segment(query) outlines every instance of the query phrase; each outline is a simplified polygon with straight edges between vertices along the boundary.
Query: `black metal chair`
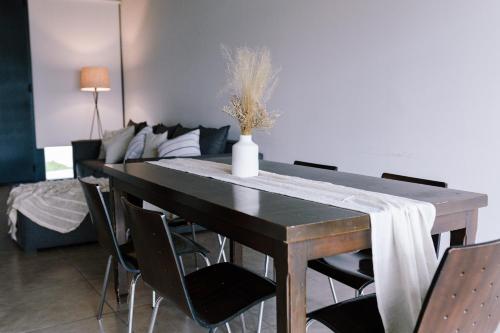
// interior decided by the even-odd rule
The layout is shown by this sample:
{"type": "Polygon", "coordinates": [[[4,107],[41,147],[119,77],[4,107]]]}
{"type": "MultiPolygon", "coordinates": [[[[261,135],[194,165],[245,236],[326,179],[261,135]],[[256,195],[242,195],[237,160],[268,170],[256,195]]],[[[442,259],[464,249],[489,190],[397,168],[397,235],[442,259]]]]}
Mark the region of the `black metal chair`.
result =
{"type": "MultiPolygon", "coordinates": [[[[309,261],[308,267],[327,276],[335,303],[337,300],[333,280],[338,281],[354,289],[356,297],[360,296],[365,288],[374,282],[372,255],[371,249],[368,249],[309,261]]],[[[382,178],[433,186],[446,188],[447,184],[442,182],[387,173],[383,173],[382,178]]],[[[440,235],[433,235],[433,240],[436,252],[436,254],[439,250],[440,235]]]]}
{"type": "Polygon", "coordinates": [[[294,165],[298,165],[303,166],[316,168],[334,171],[338,171],[338,167],[336,166],[334,166],[319,164],[308,162],[296,160],[295,162],[294,160],[294,165]]]}
{"type": "Polygon", "coordinates": [[[149,333],[153,332],[158,310],[163,299],[167,298],[197,323],[213,332],[218,327],[224,325],[228,326],[229,321],[242,314],[253,306],[274,296],[276,287],[274,282],[233,264],[229,263],[220,263],[183,275],[178,258],[175,254],[172,237],[166,221],[165,215],[157,212],[145,210],[130,203],[124,197],[122,200],[125,210],[125,218],[131,229],[132,238],[136,247],[137,257],[143,280],[159,294],[150,322],[149,333]]]}
{"type": "MultiPolygon", "coordinates": [[[[109,281],[110,272],[113,259],[127,271],[133,275],[130,286],[129,297],[128,332],[131,333],[133,325],[133,315],[135,296],[135,288],[137,281],[141,275],[138,265],[133,244],[131,241],[121,245],[117,241],[105,201],[103,194],[99,186],[79,179],[86,199],[92,221],[95,225],[99,243],[108,254],[108,258],[97,315],[98,320],[101,320],[106,293],[109,281]]],[[[206,257],[208,251],[196,243],[180,235],[173,234],[173,237],[177,255],[180,256],[188,254],[198,253],[202,254],[208,263],[206,257]]]]}
{"type": "MultiPolygon", "coordinates": [[[[499,262],[500,254],[500,239],[490,242],[481,244],[448,248],[445,253],[436,272],[423,304],[414,332],[418,333],[439,332],[470,332],[493,333],[498,329],[500,320],[500,266],[499,262]]],[[[308,316],[308,325],[314,321],[318,321],[336,333],[383,333],[384,329],[378,309],[376,295],[369,295],[347,300],[312,312],[308,316]]]]}

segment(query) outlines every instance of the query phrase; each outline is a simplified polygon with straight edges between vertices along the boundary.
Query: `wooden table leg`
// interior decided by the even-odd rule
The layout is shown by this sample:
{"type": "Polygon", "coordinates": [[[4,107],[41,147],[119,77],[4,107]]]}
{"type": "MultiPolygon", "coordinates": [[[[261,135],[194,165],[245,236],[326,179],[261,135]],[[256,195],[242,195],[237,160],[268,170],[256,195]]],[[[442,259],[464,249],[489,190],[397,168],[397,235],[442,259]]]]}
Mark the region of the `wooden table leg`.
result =
{"type": "Polygon", "coordinates": [[[462,229],[454,230],[450,232],[450,245],[461,245],[474,244],[476,240],[477,229],[478,221],[478,210],[477,209],[468,211],[466,215],[466,219],[465,223],[466,227],[462,229]]]}
{"type": "Polygon", "coordinates": [[[276,252],[275,260],[277,289],[276,299],[277,309],[277,331],[280,333],[304,333],[306,330],[306,273],[307,265],[306,248],[304,243],[293,243],[289,244],[283,244],[282,248],[276,252]]]}
{"type": "MultiPolygon", "coordinates": [[[[126,242],[126,226],[125,224],[123,208],[120,200],[124,193],[120,191],[113,189],[111,184],[110,203],[111,207],[112,223],[114,224],[115,234],[119,245],[126,242]]],[[[128,278],[127,273],[123,267],[114,259],[114,267],[113,271],[114,275],[114,284],[116,297],[119,304],[123,298],[124,300],[128,294],[128,278]]]]}
{"type": "Polygon", "coordinates": [[[242,266],[243,262],[243,252],[242,248],[243,248],[241,244],[236,242],[232,240],[230,240],[230,262],[234,264],[242,266]]]}

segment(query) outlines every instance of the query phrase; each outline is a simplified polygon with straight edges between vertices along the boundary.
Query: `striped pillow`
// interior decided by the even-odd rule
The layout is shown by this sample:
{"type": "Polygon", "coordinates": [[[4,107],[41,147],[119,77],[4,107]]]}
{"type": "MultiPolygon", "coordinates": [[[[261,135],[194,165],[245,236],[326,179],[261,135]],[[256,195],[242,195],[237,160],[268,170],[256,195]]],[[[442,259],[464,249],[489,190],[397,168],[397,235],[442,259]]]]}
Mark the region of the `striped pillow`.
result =
{"type": "Polygon", "coordinates": [[[201,155],[200,150],[199,140],[200,136],[200,129],[195,130],[180,136],[173,139],[168,140],[162,143],[158,148],[158,157],[184,157],[199,156],[201,155]]]}
{"type": "Polygon", "coordinates": [[[152,128],[150,127],[146,127],[141,130],[135,136],[131,141],[128,146],[125,156],[124,160],[135,159],[141,158],[142,155],[145,147],[145,143],[146,137],[148,133],[152,133],[152,128]]]}

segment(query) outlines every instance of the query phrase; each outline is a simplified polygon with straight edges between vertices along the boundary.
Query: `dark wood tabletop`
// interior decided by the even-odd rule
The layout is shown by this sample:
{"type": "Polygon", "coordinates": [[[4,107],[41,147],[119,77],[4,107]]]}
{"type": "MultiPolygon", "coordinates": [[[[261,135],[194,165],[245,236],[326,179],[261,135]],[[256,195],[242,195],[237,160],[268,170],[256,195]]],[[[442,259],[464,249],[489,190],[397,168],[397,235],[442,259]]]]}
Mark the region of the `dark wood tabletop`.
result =
{"type": "MultiPolygon", "coordinates": [[[[198,200],[199,210],[226,210],[230,218],[237,214],[240,226],[255,231],[264,232],[270,237],[284,241],[292,242],[299,239],[314,238],[320,233],[369,228],[369,218],[367,214],[250,188],[175,170],[147,163],[130,163],[125,165],[105,165],[105,172],[116,179],[130,182],[143,187],[160,187],[168,191],[174,201],[189,200],[193,206],[198,200]],[[331,225],[331,221],[338,221],[337,225],[331,225]]],[[[269,161],[260,161],[260,169],[280,174],[327,182],[359,189],[399,196],[431,203],[436,206],[438,216],[486,206],[488,197],[483,194],[416,184],[342,172],[338,172],[269,161]]],[[[230,164],[230,158],[216,158],[209,160],[230,164]]],[[[218,212],[216,217],[223,215],[218,212]]]]}

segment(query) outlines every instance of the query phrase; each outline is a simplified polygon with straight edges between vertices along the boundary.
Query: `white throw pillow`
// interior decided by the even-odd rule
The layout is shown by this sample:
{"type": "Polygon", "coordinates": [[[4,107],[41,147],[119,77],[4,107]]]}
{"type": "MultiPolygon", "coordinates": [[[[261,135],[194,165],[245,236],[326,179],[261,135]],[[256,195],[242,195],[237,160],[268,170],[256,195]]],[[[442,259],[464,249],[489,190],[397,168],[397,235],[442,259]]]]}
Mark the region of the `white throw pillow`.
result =
{"type": "Polygon", "coordinates": [[[125,160],[134,159],[138,159],[142,156],[144,151],[146,138],[147,134],[152,133],[153,133],[153,131],[152,127],[146,127],[137,133],[134,137],[130,142],[127,149],[124,159],[125,160]]]}
{"type": "Polygon", "coordinates": [[[110,138],[103,139],[103,143],[105,152],[105,163],[117,163],[122,161],[126,152],[128,146],[134,135],[134,128],[135,127],[131,126],[119,131],[114,135],[110,138]]]}
{"type": "Polygon", "coordinates": [[[153,158],[158,157],[158,146],[162,143],[166,141],[167,139],[168,132],[165,132],[160,134],[148,133],[147,136],[146,134],[144,152],[143,150],[142,158],[153,158]]]}
{"type": "Polygon", "coordinates": [[[168,140],[160,145],[158,148],[158,157],[188,157],[199,156],[201,155],[199,142],[200,134],[200,129],[195,130],[180,136],[173,139],[168,140]]]}
{"type": "Polygon", "coordinates": [[[106,147],[109,146],[111,141],[113,137],[121,133],[126,131],[129,127],[125,127],[117,130],[105,130],[103,134],[103,138],[101,140],[100,152],[99,153],[98,159],[105,159],[106,155],[106,147]]]}

